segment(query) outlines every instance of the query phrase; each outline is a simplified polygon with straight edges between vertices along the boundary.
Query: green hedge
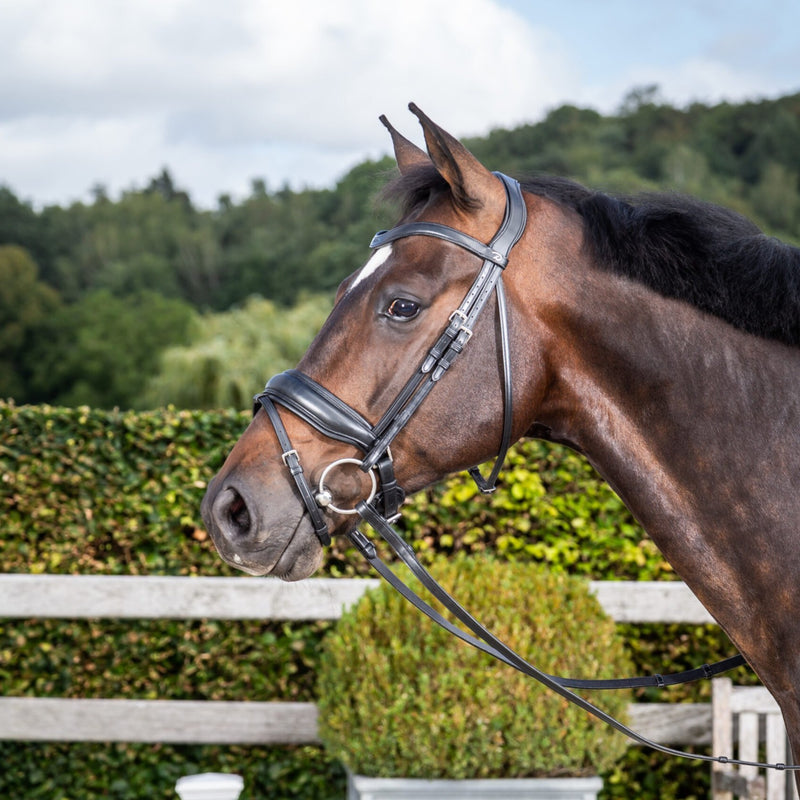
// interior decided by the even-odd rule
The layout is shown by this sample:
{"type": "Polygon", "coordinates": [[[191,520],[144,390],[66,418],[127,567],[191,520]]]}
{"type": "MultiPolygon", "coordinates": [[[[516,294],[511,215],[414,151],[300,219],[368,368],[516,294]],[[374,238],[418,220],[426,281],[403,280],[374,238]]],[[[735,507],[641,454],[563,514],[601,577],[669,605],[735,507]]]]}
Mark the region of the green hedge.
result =
{"type": "MultiPolygon", "coordinates": [[[[163,410],[141,413],[46,407],[20,407],[0,402],[0,572],[236,575],[219,559],[202,526],[198,508],[207,483],[248,421],[248,413],[163,410]]],[[[318,646],[330,623],[225,622],[197,621],[0,620],[0,694],[13,695],[194,699],[313,700],[318,646]]],[[[671,570],[619,501],[582,458],[563,449],[528,440],[513,448],[502,487],[491,497],[480,496],[466,477],[460,475],[414,497],[405,510],[406,536],[428,562],[441,553],[490,551],[505,559],[541,562],[553,569],[599,579],[662,579],[672,577],[671,570]]],[[[229,769],[232,763],[246,777],[247,797],[319,799],[324,784],[339,798],[344,792],[340,767],[317,748],[176,748],[143,746],[61,745],[0,742],[0,795],[35,797],[172,797],[175,777],[194,769],[229,769]]],[[[623,626],[636,671],[651,672],[678,669],[730,654],[731,646],[718,630],[710,626],[623,626]]],[[[606,797],[657,797],[653,775],[683,798],[706,796],[707,771],[632,748],[606,779],[606,797]]],[[[338,540],[329,551],[320,575],[355,576],[368,574],[368,567],[354,550],[338,540]]],[[[706,697],[708,686],[692,690],[670,690],[669,699],[706,697]]]]}

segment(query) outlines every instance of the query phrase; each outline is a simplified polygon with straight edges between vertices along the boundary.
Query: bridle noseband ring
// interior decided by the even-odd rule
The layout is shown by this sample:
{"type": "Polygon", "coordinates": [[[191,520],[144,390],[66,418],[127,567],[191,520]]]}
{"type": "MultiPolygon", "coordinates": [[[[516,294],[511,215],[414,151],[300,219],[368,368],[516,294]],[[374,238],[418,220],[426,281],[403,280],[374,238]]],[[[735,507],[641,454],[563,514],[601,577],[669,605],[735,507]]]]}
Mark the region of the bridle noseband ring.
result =
{"type": "MultiPolygon", "coordinates": [[[[334,512],[343,515],[359,515],[359,511],[354,507],[351,509],[343,509],[333,504],[333,498],[330,491],[325,487],[325,480],[331,470],[344,464],[352,464],[360,467],[362,462],[358,459],[352,458],[342,458],[333,462],[326,467],[320,476],[317,495],[315,497],[317,504],[324,509],[329,509],[334,512]]],[[[368,474],[371,480],[371,490],[368,496],[364,502],[368,504],[372,502],[377,493],[377,480],[374,470],[368,470],[368,474]]]]}

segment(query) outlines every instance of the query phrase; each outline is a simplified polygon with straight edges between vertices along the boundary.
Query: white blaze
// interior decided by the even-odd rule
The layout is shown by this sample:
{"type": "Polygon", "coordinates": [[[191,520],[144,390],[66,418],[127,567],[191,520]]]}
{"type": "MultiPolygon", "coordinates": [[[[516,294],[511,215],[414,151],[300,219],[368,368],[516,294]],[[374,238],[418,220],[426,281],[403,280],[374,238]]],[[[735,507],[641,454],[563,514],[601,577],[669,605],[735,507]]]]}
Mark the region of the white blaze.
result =
{"type": "Polygon", "coordinates": [[[392,248],[391,243],[377,249],[353,281],[348,290],[350,291],[363,281],[373,274],[384,264],[391,254],[392,248]]]}

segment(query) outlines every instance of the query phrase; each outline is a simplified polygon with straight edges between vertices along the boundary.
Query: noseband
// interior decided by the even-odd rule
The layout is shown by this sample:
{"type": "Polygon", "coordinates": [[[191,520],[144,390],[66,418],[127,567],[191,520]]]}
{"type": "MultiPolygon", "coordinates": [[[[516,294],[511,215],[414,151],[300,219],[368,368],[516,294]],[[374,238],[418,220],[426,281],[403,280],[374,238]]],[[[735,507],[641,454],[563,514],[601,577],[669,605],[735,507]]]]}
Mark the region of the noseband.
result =
{"type": "Polygon", "coordinates": [[[271,378],[262,393],[254,397],[254,414],[262,406],[268,415],[282,449],[282,460],[292,475],[319,540],[324,546],[331,542],[324,510],[359,516],[378,532],[429,592],[471,633],[451,623],[407,586],[381,561],[372,542],[356,528],[347,534],[375,570],[422,613],[455,636],[534,679],[637,742],[666,754],[698,760],[786,770],[800,770],[800,765],[771,764],[680,751],[644,737],[571,690],[578,689],[660,688],[714,676],[746,662],[740,655],[679,673],[609,680],[579,680],[554,676],[540,671],[494,636],[436,582],[420,563],[412,549],[393,528],[405,495],[395,478],[390,445],[473,336],[474,325],[492,293],[496,293],[501,341],[504,408],[503,430],[498,455],[488,478],[483,478],[476,465],[469,472],[482,492],[492,492],[511,441],[513,416],[511,367],[507,310],[502,279],[510,251],[525,231],[527,211],[519,184],[501,173],[495,173],[505,187],[507,200],[503,223],[489,245],[457,230],[434,222],[414,222],[376,233],[370,245],[371,250],[409,236],[430,236],[449,242],[479,257],[483,263],[476,279],[422,363],[374,426],[332,392],[298,370],[289,370],[271,378]],[[324,468],[316,492],[309,484],[275,404],[282,406],[325,436],[352,445],[364,454],[363,459],[341,458],[324,468]],[[366,500],[359,501],[352,510],[337,507],[324,481],[331,471],[345,464],[354,464],[371,477],[372,491],[366,500]]]}
{"type": "Polygon", "coordinates": [[[372,476],[376,488],[370,503],[390,523],[398,518],[404,495],[395,478],[390,445],[471,339],[476,321],[493,292],[497,295],[503,372],[504,418],[502,437],[496,462],[488,478],[484,478],[476,466],[469,470],[482,492],[493,491],[510,443],[513,416],[511,366],[506,302],[501,277],[511,250],[523,233],[527,219],[527,211],[519,184],[506,176],[496,172],[505,189],[507,202],[503,221],[497,233],[488,245],[456,229],[435,222],[413,222],[377,233],[370,244],[372,250],[411,236],[430,236],[449,242],[479,257],[483,263],[478,275],[457,309],[452,312],[446,327],[417,369],[374,427],[362,416],[330,391],[303,373],[293,369],[274,376],[255,400],[255,410],[262,406],[269,416],[283,451],[282,458],[293,477],[318,537],[324,546],[331,541],[323,510],[327,508],[340,513],[358,513],[357,509],[344,510],[336,506],[323,480],[331,470],[344,463],[357,463],[361,470],[372,476]],[[275,404],[281,405],[327,437],[352,445],[365,454],[361,460],[341,459],[326,467],[317,492],[312,489],[304,475],[297,452],[293,448],[275,404]]]}

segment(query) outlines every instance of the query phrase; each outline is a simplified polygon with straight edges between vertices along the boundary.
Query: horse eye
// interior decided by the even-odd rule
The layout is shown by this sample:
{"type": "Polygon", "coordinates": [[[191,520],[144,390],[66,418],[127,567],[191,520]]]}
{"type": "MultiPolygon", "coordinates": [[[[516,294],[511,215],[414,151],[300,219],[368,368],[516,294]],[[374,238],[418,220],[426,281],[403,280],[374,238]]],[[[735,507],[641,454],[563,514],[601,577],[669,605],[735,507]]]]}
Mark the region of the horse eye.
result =
{"type": "Polygon", "coordinates": [[[402,320],[409,320],[417,316],[420,310],[419,304],[412,300],[405,298],[395,298],[390,304],[387,310],[387,315],[394,318],[402,320]]]}

